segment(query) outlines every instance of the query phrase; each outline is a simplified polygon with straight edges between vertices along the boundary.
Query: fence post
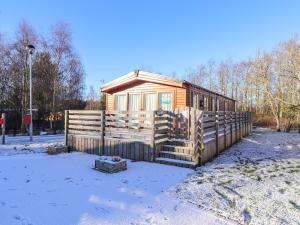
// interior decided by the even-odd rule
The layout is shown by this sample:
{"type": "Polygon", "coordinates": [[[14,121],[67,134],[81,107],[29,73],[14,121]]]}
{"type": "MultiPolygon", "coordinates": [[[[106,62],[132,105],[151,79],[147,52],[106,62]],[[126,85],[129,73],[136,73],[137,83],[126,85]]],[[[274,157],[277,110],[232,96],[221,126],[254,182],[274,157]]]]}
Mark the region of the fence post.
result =
{"type": "Polygon", "coordinates": [[[242,140],[243,134],[243,119],[244,113],[243,112],[239,113],[241,114],[240,118],[240,122],[241,126],[240,124],[241,128],[239,129],[241,129],[240,136],[242,140]]]}
{"type": "Polygon", "coordinates": [[[240,112],[239,113],[239,124],[240,132],[239,130],[240,136],[239,140],[240,139],[242,139],[242,114],[244,113],[240,112]]]}
{"type": "Polygon", "coordinates": [[[172,115],[171,114],[171,110],[169,111],[167,111],[168,119],[167,117],[169,126],[168,129],[168,133],[169,139],[170,139],[174,138],[172,136],[173,122],[172,115]]]}
{"type": "Polygon", "coordinates": [[[191,108],[189,115],[190,113],[190,138],[189,138],[195,145],[196,139],[195,135],[196,131],[196,111],[195,113],[196,109],[195,108],[191,108]]]}
{"type": "Polygon", "coordinates": [[[156,111],[153,111],[151,120],[152,126],[152,137],[150,141],[150,149],[152,152],[150,159],[150,161],[155,161],[156,155],[155,137],[155,121],[156,111]]]}
{"type": "Polygon", "coordinates": [[[228,148],[227,147],[227,141],[226,128],[227,114],[225,110],[224,113],[224,126],[223,124],[224,130],[224,146],[225,144],[224,149],[228,148]]]}
{"type": "Polygon", "coordinates": [[[216,152],[218,156],[219,154],[219,134],[218,136],[219,132],[219,114],[217,110],[215,113],[215,120],[216,136],[216,152]]]}
{"type": "Polygon", "coordinates": [[[250,112],[247,112],[247,135],[251,134],[250,133],[250,112]]]}
{"type": "Polygon", "coordinates": [[[234,124],[235,132],[235,139],[234,143],[236,143],[238,140],[238,134],[239,136],[238,130],[239,132],[238,127],[238,123],[237,119],[238,115],[238,112],[235,112],[234,116],[234,120],[235,126],[234,124]]]}
{"type": "Polygon", "coordinates": [[[198,111],[199,113],[199,117],[197,113],[196,118],[196,137],[195,137],[197,145],[198,162],[201,166],[203,164],[202,155],[203,152],[205,147],[204,144],[204,136],[203,123],[204,111],[198,111]],[[199,136],[198,134],[199,132],[199,136]]]}
{"type": "Polygon", "coordinates": [[[4,114],[3,112],[1,117],[3,121],[2,126],[2,145],[6,144],[5,143],[5,124],[6,126],[5,112],[4,114]]]}
{"type": "Polygon", "coordinates": [[[249,123],[250,129],[250,133],[252,133],[252,115],[251,111],[249,116],[250,120],[249,123]]]}
{"type": "Polygon", "coordinates": [[[105,110],[102,110],[101,113],[101,137],[99,145],[99,155],[103,155],[104,153],[104,148],[105,142],[104,138],[105,126],[105,110]]]}
{"type": "Polygon", "coordinates": [[[69,117],[69,110],[65,110],[65,146],[68,146],[68,131],[69,117]]]}
{"type": "Polygon", "coordinates": [[[244,115],[244,136],[247,136],[247,132],[248,134],[247,129],[247,112],[245,112],[244,115]]]}
{"type": "Polygon", "coordinates": [[[230,143],[230,147],[233,143],[233,129],[232,131],[233,119],[232,112],[230,112],[230,140],[231,138],[230,143]]]}

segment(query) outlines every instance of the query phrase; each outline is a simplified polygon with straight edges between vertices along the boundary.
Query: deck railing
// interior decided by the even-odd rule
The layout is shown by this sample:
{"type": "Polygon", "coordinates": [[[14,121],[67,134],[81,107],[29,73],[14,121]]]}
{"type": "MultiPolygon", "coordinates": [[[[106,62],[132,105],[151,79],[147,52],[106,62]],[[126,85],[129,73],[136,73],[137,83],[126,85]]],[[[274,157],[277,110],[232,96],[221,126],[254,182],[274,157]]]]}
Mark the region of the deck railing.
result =
{"type": "Polygon", "coordinates": [[[199,164],[206,162],[223,151],[230,146],[235,143],[243,137],[248,135],[251,131],[252,126],[251,119],[251,113],[247,112],[229,112],[225,111],[219,112],[205,112],[194,109],[192,112],[192,125],[193,127],[191,131],[192,133],[192,140],[195,144],[194,148],[196,153],[198,154],[199,164]]]}
{"type": "Polygon", "coordinates": [[[83,151],[93,154],[106,155],[119,155],[122,157],[137,160],[154,161],[163,144],[168,141],[176,139],[182,139],[193,143],[195,153],[198,157],[199,163],[203,163],[210,159],[212,155],[216,155],[243,137],[251,132],[251,114],[247,112],[206,112],[191,108],[185,108],[171,111],[140,111],[136,112],[124,111],[125,112],[107,111],[71,110],[65,112],[65,144],[74,150],[83,151]]]}

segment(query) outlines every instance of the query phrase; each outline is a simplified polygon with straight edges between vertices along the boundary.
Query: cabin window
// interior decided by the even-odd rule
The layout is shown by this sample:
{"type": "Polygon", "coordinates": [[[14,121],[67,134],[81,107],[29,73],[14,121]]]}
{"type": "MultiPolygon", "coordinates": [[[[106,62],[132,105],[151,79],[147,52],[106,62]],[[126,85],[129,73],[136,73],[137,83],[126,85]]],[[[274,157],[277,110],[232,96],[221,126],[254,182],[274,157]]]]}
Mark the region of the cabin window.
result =
{"type": "Polygon", "coordinates": [[[128,102],[129,111],[139,111],[141,108],[141,95],[139,94],[129,94],[129,104],[128,102]]]}
{"type": "Polygon", "coordinates": [[[194,94],[193,97],[193,107],[197,109],[200,109],[201,105],[199,104],[201,104],[200,101],[201,103],[200,96],[199,94],[194,94]]]}
{"type": "Polygon", "coordinates": [[[215,105],[216,107],[215,103],[215,99],[213,97],[212,102],[212,111],[216,111],[216,108],[215,105]]]}
{"type": "Polygon", "coordinates": [[[158,100],[159,104],[158,108],[162,110],[172,110],[172,94],[170,93],[159,93],[158,96],[158,100]]]}
{"type": "Polygon", "coordinates": [[[156,93],[145,93],[144,96],[144,110],[147,111],[152,111],[157,110],[156,105],[156,95],[157,97],[156,93]]]}
{"type": "Polygon", "coordinates": [[[206,97],[204,97],[204,110],[207,111],[208,111],[208,98],[206,97]]]}
{"type": "Polygon", "coordinates": [[[114,102],[114,110],[117,111],[126,111],[126,95],[124,94],[120,95],[115,95],[114,102]]]}
{"type": "Polygon", "coordinates": [[[199,102],[200,109],[203,109],[204,107],[204,102],[202,98],[199,102]]]}

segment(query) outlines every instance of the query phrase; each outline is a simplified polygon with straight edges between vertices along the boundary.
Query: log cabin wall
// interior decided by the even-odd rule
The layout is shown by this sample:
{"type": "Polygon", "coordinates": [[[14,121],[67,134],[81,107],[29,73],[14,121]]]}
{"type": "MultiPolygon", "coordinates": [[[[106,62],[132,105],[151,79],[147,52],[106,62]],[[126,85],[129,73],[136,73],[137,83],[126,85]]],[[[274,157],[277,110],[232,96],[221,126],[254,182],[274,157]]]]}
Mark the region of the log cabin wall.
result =
{"type": "MultiPolygon", "coordinates": [[[[128,108],[128,94],[135,94],[133,93],[140,94],[142,96],[146,93],[155,93],[158,95],[158,93],[165,93],[167,92],[172,93],[172,107],[173,109],[178,108],[182,108],[187,106],[187,92],[186,87],[180,88],[181,87],[176,87],[164,84],[160,84],[149,82],[140,81],[122,88],[121,90],[117,90],[112,93],[107,93],[106,96],[106,109],[111,111],[115,111],[114,104],[114,99],[116,95],[121,94],[125,94],[127,97],[126,103],[127,105],[127,110],[128,108]]],[[[144,110],[144,99],[145,98],[141,97],[140,110],[144,110]]],[[[158,108],[158,97],[157,98],[157,106],[158,108]]]]}

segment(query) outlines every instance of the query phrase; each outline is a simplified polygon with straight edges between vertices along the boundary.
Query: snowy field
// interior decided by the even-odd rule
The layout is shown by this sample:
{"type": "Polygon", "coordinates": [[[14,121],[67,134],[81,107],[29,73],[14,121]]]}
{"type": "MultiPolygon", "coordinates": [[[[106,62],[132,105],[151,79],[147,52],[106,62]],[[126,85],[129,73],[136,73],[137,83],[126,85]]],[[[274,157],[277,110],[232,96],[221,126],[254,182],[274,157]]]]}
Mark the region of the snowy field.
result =
{"type": "Polygon", "coordinates": [[[228,218],[243,224],[300,224],[300,134],[296,133],[290,134],[273,132],[260,129],[255,132],[222,154],[215,160],[198,169],[197,173],[190,176],[187,180],[171,190],[171,194],[187,202],[193,203],[203,209],[207,209],[224,218],[228,218]]]}
{"type": "Polygon", "coordinates": [[[63,136],[56,135],[52,136],[44,136],[34,137],[34,143],[29,143],[28,137],[13,137],[7,139],[7,145],[0,147],[0,225],[66,225],[129,224],[133,225],[144,224],[181,224],[233,224],[226,220],[185,201],[168,194],[168,190],[186,179],[189,174],[194,174],[193,170],[152,163],[140,162],[128,162],[128,170],[115,174],[105,174],[92,169],[96,156],[77,152],[52,156],[45,154],[46,146],[63,143],[63,136]]]}
{"type": "Polygon", "coordinates": [[[77,152],[68,154],[50,155],[45,154],[48,145],[63,144],[63,135],[51,135],[34,137],[34,142],[30,143],[28,137],[8,137],[6,145],[0,147],[0,225],[72,225],[123,224],[139,225],[146,224],[216,224],[299,224],[300,218],[300,135],[273,132],[265,130],[258,130],[222,154],[215,160],[198,169],[198,171],[153,163],[128,161],[128,170],[115,174],[105,174],[92,169],[96,156],[77,152]]]}

